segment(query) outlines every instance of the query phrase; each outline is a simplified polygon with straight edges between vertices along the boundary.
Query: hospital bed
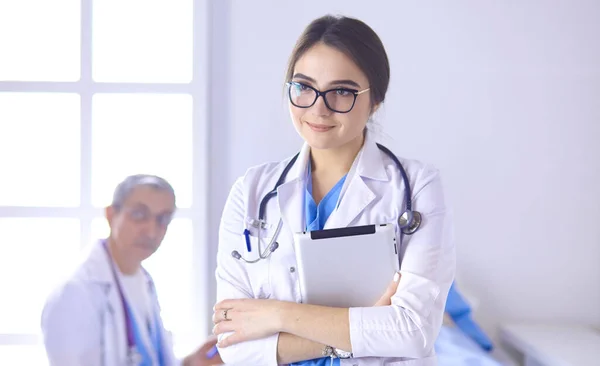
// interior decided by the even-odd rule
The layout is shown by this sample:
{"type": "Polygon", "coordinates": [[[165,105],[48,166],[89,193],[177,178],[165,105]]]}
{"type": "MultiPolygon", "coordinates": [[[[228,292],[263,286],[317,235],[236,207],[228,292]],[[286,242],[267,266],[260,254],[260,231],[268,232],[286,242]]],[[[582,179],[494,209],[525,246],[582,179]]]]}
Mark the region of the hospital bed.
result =
{"type": "Polygon", "coordinates": [[[448,300],[444,322],[437,340],[435,346],[439,366],[518,366],[497,344],[492,344],[491,340],[479,328],[475,320],[475,313],[478,303],[473,295],[458,289],[453,285],[448,300]]]}

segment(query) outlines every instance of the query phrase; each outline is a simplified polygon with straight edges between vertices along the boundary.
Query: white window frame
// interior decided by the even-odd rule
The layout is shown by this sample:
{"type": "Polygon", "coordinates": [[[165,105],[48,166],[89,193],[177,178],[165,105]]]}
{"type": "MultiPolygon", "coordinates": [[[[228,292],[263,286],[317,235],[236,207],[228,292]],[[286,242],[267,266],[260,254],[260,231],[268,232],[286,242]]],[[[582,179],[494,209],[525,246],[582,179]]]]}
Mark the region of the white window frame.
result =
{"type": "MultiPolygon", "coordinates": [[[[191,95],[193,99],[192,142],[192,200],[191,207],[178,209],[174,217],[190,219],[193,224],[193,277],[192,282],[194,287],[193,300],[194,318],[189,320],[197,324],[197,334],[193,338],[203,339],[209,329],[209,317],[202,315],[213,312],[206,300],[211,298],[209,291],[209,274],[206,269],[210,262],[208,256],[210,252],[207,246],[208,237],[208,187],[209,147],[208,105],[209,41],[209,29],[210,17],[208,0],[193,0],[193,71],[192,80],[188,83],[117,83],[95,82],[92,78],[92,0],[81,0],[81,77],[79,81],[71,82],[14,82],[0,81],[0,92],[59,92],[76,93],[81,96],[81,122],[80,207],[28,207],[0,206],[0,218],[32,217],[57,218],[75,218],[80,220],[81,235],[80,240],[82,247],[91,240],[92,220],[103,216],[103,209],[93,207],[91,194],[92,184],[92,97],[94,93],[183,93],[191,95]]],[[[4,345],[35,345],[41,342],[40,334],[0,334],[0,347],[4,345]]]]}

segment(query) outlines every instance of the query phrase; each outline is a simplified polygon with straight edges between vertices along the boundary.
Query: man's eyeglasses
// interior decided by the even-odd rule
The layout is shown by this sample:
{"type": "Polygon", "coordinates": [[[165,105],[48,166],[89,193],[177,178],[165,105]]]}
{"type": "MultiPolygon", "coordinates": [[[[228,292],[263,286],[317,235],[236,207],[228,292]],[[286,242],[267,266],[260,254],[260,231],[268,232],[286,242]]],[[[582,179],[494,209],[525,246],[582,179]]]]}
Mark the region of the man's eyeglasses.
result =
{"type": "Polygon", "coordinates": [[[122,207],[125,214],[132,220],[136,222],[144,222],[151,219],[154,219],[159,227],[165,228],[169,225],[172,220],[173,214],[169,212],[167,213],[153,214],[149,209],[142,207],[122,207]]]}

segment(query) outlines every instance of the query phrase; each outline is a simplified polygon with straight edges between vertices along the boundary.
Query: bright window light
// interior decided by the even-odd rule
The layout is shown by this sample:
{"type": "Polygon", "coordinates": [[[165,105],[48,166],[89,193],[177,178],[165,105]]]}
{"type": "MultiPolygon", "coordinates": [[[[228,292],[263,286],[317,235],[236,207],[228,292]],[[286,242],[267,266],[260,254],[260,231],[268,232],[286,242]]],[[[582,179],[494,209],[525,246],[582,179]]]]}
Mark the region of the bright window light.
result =
{"type": "Polygon", "coordinates": [[[68,206],[78,206],[80,198],[80,96],[76,94],[54,93],[7,93],[0,93],[0,170],[2,174],[2,189],[0,189],[0,206],[68,206]]]}
{"type": "Polygon", "coordinates": [[[78,219],[44,218],[0,218],[0,231],[2,238],[0,249],[0,292],[2,296],[0,303],[0,334],[39,334],[42,309],[47,296],[54,287],[66,278],[75,267],[80,254],[80,224],[78,219]]]}
{"type": "Polygon", "coordinates": [[[192,77],[193,15],[193,0],[102,0],[93,2],[93,33],[92,50],[93,80],[100,82],[181,83],[189,83],[192,77]]]}
{"type": "Polygon", "coordinates": [[[79,0],[0,0],[0,80],[19,81],[77,81],[80,77],[81,10],[79,0]]]}
{"type": "Polygon", "coordinates": [[[178,207],[189,207],[192,199],[192,101],[191,95],[167,94],[97,94],[93,96],[92,113],[93,132],[92,137],[92,201],[95,206],[104,207],[110,203],[115,186],[128,175],[142,173],[159,175],[168,180],[175,189],[178,207]]]}

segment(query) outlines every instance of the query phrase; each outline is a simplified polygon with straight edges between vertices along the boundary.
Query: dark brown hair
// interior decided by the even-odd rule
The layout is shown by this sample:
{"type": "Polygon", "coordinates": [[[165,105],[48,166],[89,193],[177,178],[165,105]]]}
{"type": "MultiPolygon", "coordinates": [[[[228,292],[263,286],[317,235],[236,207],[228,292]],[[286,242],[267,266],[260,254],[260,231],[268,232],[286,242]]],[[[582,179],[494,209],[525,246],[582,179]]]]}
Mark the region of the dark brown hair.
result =
{"type": "Polygon", "coordinates": [[[301,58],[303,54],[316,44],[321,43],[334,48],[343,53],[355,63],[367,77],[369,83],[372,106],[383,102],[389,85],[390,73],[389,61],[384,47],[378,35],[365,23],[357,19],[341,16],[326,15],[312,21],[305,29],[299,38],[289,59],[286,77],[286,82],[291,81],[296,63],[301,58]]]}

